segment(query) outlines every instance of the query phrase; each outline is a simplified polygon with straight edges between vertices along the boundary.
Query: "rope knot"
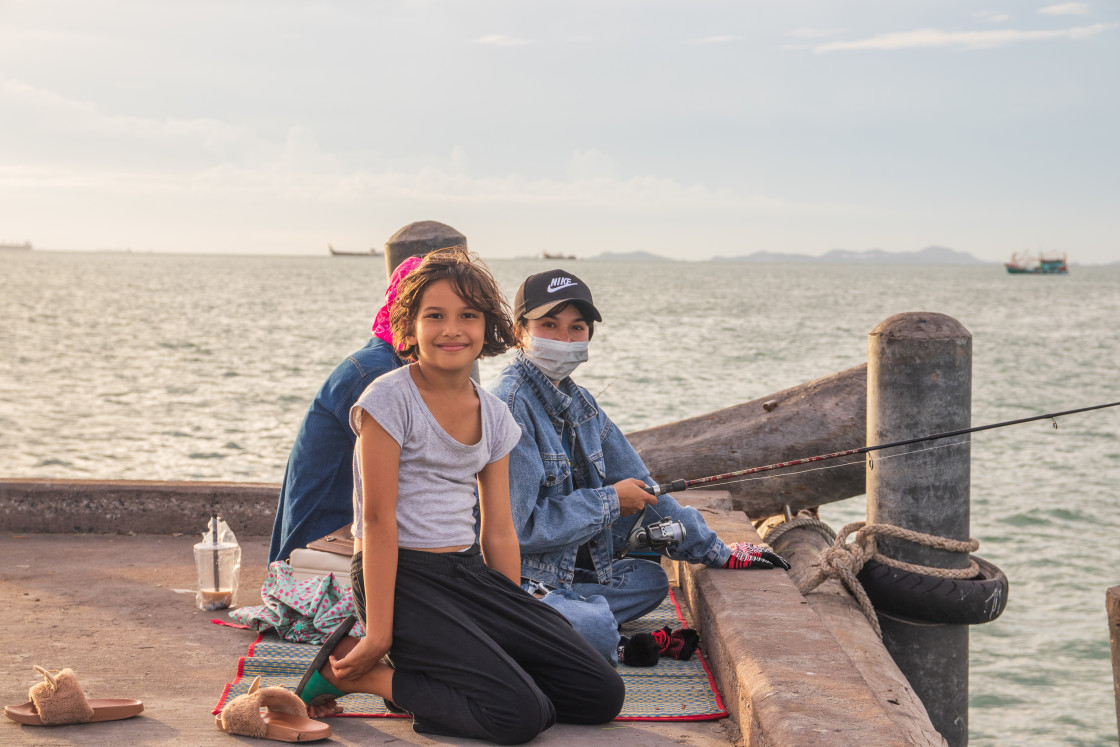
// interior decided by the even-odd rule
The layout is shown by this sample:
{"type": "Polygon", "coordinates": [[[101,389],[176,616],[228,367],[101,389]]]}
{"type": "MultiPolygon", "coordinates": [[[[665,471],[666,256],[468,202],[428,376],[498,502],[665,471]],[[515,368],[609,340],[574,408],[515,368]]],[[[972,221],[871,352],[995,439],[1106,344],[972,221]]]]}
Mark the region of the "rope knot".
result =
{"type": "Polygon", "coordinates": [[[833,545],[822,550],[818,558],[815,574],[799,586],[799,590],[804,596],[829,579],[838,579],[849,590],[878,636],[882,638],[882,632],[873,606],[857,575],[866,563],[871,560],[910,572],[946,578],[972,578],[979,574],[979,566],[970,558],[968,567],[961,569],[946,569],[914,565],[886,557],[877,551],[876,536],[883,535],[953,552],[974,552],[980,546],[977,540],[953,540],[885,524],[868,524],[864,522],[854,522],[844,526],[837,535],[833,545]],[[846,538],[854,532],[855,536],[850,543],[846,538]]]}

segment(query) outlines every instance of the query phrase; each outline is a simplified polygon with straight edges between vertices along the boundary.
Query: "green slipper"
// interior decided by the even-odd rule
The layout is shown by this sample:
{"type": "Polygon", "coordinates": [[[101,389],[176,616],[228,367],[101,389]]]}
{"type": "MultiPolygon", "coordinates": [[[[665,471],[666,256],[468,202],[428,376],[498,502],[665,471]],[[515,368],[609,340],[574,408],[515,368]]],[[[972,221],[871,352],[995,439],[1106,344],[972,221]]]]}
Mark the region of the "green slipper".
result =
{"type": "Polygon", "coordinates": [[[316,670],[311,675],[307,682],[302,684],[302,689],[297,693],[301,700],[308,705],[317,705],[329,700],[336,700],[348,694],[333,685],[316,670]]]}
{"type": "Polygon", "coordinates": [[[336,628],[324,643],[313,661],[309,666],[295,690],[295,694],[308,705],[315,705],[327,700],[339,698],[347,694],[333,685],[321,675],[319,671],[327,661],[329,657],[342,638],[347,635],[357,619],[355,615],[350,615],[336,628]]]}

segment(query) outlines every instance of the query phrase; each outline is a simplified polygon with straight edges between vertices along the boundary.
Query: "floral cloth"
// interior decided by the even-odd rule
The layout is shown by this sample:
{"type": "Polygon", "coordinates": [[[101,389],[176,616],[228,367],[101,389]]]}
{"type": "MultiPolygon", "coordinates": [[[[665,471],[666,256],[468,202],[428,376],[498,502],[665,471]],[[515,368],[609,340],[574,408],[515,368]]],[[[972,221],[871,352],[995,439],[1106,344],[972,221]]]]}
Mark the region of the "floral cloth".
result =
{"type": "MultiPolygon", "coordinates": [[[[261,593],[264,604],[260,606],[239,608],[228,613],[230,618],[255,630],[262,631],[274,630],[282,639],[294,642],[321,644],[346,617],[354,613],[352,590],[337,583],[332,575],[298,582],[293,578],[291,568],[286,562],[276,561],[269,565],[269,574],[262,587],[261,593]]],[[[349,634],[359,637],[366,635],[362,623],[358,620],[349,634]]]]}

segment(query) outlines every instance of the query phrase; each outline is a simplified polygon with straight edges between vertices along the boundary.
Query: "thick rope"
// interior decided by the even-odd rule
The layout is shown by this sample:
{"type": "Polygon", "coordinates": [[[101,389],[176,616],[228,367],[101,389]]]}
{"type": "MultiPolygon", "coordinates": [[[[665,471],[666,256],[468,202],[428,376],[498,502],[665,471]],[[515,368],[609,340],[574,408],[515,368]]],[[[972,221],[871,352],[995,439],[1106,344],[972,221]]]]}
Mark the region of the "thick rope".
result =
{"type": "MultiPolygon", "coordinates": [[[[890,525],[856,522],[844,526],[838,534],[833,545],[821,551],[816,567],[816,573],[797,587],[804,596],[830,578],[839,579],[853,596],[879,638],[882,639],[882,632],[873,606],[857,575],[867,561],[873,559],[880,563],[911,572],[945,578],[972,578],[979,574],[978,564],[970,557],[968,568],[948,569],[929,567],[906,563],[886,557],[877,551],[875,536],[882,535],[913,542],[920,545],[955,552],[976,552],[980,543],[974,539],[966,541],[948,539],[890,525]],[[851,543],[844,542],[853,531],[856,535],[851,543]]],[[[799,516],[774,527],[765,538],[771,544],[785,532],[797,527],[818,528],[818,524],[828,527],[815,518],[799,516]]]]}
{"type": "Polygon", "coordinates": [[[801,527],[811,528],[819,532],[826,541],[830,544],[836,540],[836,533],[829,525],[812,516],[798,514],[799,515],[780,524],[770,527],[763,538],[771,547],[775,541],[785,533],[793,529],[801,527]]]}

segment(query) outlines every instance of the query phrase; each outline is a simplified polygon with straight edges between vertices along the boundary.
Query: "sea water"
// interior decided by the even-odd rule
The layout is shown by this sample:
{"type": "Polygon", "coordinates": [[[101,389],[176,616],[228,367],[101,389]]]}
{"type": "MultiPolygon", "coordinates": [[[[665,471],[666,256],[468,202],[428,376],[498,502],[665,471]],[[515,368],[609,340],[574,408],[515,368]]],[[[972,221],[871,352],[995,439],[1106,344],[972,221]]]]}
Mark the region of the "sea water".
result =
{"type": "MultiPolygon", "coordinates": [[[[364,343],[385,287],[384,260],[361,258],[0,252],[0,476],[100,479],[279,481],[299,420],[323,379],[340,360],[364,343]]],[[[999,267],[767,265],[720,263],[620,263],[569,261],[562,264],[589,283],[604,318],[576,378],[596,396],[624,432],[644,428],[751,400],[866,361],[867,334],[879,321],[903,311],[935,311],[953,316],[973,333],[972,423],[979,425],[1120,399],[1120,268],[1074,267],[1068,276],[1009,276],[999,267]]],[[[1045,421],[977,433],[971,439],[971,527],[982,554],[1010,577],[1009,603],[1002,618],[971,629],[970,738],[972,745],[1116,744],[1116,722],[1104,597],[1106,588],[1120,583],[1120,407],[1045,421]]],[[[524,277],[557,264],[530,260],[492,260],[490,266],[509,297],[524,277]]],[[[821,516],[836,528],[864,516],[862,497],[823,507],[821,516]]],[[[484,382],[500,369],[500,358],[480,364],[484,382]]],[[[836,450],[863,445],[836,443],[836,450]]]]}

